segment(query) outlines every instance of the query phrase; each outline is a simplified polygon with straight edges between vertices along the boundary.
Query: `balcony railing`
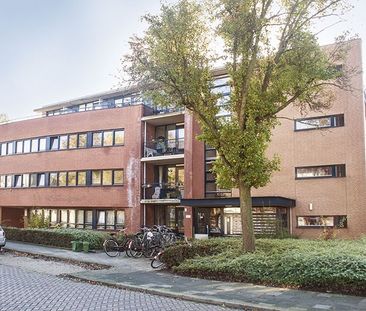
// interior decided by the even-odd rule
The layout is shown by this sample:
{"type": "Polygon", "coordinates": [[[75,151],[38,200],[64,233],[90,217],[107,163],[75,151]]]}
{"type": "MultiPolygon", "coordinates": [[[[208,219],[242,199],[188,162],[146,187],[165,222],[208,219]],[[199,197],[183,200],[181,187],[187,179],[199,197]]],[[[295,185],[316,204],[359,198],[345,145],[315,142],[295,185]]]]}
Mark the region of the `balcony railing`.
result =
{"type": "Polygon", "coordinates": [[[178,139],[165,139],[161,137],[147,143],[144,149],[144,157],[150,157],[167,155],[182,154],[184,153],[184,138],[178,139]]]}
{"type": "Polygon", "coordinates": [[[155,183],[151,184],[146,184],[142,186],[145,191],[145,194],[144,199],[179,199],[183,198],[184,194],[184,185],[180,184],[162,183],[155,183]]]}
{"type": "Polygon", "coordinates": [[[178,112],[184,111],[184,107],[158,107],[154,106],[153,109],[153,113],[156,114],[165,114],[169,113],[178,112]]]}

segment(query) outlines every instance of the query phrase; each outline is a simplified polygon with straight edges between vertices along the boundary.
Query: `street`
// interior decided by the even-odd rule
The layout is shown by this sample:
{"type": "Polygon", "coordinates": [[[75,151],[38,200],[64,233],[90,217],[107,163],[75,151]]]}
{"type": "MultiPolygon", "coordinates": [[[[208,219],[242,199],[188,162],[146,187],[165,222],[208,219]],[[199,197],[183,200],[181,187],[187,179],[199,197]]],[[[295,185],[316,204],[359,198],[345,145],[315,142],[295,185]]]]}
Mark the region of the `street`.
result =
{"type": "Polygon", "coordinates": [[[207,305],[185,301],[169,298],[137,292],[118,289],[102,286],[76,282],[68,280],[52,275],[31,271],[27,271],[21,268],[2,264],[2,259],[0,256],[0,276],[1,300],[0,311],[7,311],[14,310],[18,311],[22,310],[26,311],[61,310],[69,311],[76,310],[80,311],[109,310],[182,310],[186,311],[193,310],[197,311],[202,310],[230,310],[217,306],[207,305]]]}

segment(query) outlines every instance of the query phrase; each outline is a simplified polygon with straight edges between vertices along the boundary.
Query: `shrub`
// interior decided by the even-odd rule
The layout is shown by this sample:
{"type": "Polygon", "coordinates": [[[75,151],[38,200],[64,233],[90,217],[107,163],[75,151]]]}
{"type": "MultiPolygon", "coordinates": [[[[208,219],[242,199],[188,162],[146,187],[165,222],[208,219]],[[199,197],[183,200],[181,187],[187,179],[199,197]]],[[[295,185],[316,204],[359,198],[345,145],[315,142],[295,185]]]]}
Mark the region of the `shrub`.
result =
{"type": "Polygon", "coordinates": [[[257,239],[257,249],[255,253],[241,253],[240,248],[240,241],[236,239],[222,239],[218,242],[206,241],[194,242],[190,252],[185,249],[190,246],[183,245],[167,250],[164,259],[171,263],[172,270],[181,275],[195,276],[221,280],[250,282],[276,286],[282,286],[365,295],[366,291],[366,239],[351,241],[334,240],[328,241],[287,240],[257,239]],[[216,245],[212,251],[204,250],[207,245],[216,245]],[[176,255],[175,262],[170,256],[176,255]],[[180,252],[178,248],[183,248],[185,252],[180,252]],[[198,255],[192,254],[198,249],[198,255]]]}
{"type": "Polygon", "coordinates": [[[34,211],[32,212],[31,213],[28,222],[28,227],[31,228],[47,228],[50,226],[50,222],[48,218],[46,217],[45,216],[44,210],[42,210],[38,213],[34,211]]]}
{"type": "Polygon", "coordinates": [[[90,243],[90,249],[102,249],[103,242],[108,235],[108,233],[89,230],[67,229],[24,229],[8,227],[4,229],[6,231],[6,235],[9,240],[19,241],[37,244],[46,245],[65,248],[71,248],[71,241],[75,240],[86,241],[90,243]]]}

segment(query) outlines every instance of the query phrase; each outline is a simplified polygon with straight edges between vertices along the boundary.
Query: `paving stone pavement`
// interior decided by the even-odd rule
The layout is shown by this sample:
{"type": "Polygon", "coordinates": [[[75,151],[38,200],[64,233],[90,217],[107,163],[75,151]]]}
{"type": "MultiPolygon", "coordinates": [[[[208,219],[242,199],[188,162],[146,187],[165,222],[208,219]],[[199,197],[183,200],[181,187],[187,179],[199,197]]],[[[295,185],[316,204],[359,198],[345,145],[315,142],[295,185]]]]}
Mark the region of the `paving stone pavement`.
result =
{"type": "Polygon", "coordinates": [[[224,303],[232,307],[249,307],[268,310],[305,311],[333,310],[342,311],[366,311],[366,297],[361,297],[297,290],[282,288],[269,287],[244,283],[220,282],[179,276],[151,269],[149,260],[145,259],[136,260],[122,256],[111,258],[102,253],[87,254],[83,253],[76,253],[69,250],[53,248],[17,242],[9,242],[6,248],[30,253],[88,262],[108,264],[113,268],[106,270],[84,271],[70,274],[75,277],[85,280],[94,281],[127,289],[143,290],[153,294],[190,300],[197,302],[209,302],[222,305],[224,303]]]}
{"type": "Polygon", "coordinates": [[[75,282],[57,277],[49,275],[26,271],[20,268],[3,265],[0,261],[0,284],[1,294],[0,311],[85,311],[142,310],[146,311],[161,310],[187,311],[191,310],[198,311],[204,310],[213,311],[228,311],[233,309],[228,309],[217,306],[208,305],[169,298],[137,292],[84,283],[75,282]]]}

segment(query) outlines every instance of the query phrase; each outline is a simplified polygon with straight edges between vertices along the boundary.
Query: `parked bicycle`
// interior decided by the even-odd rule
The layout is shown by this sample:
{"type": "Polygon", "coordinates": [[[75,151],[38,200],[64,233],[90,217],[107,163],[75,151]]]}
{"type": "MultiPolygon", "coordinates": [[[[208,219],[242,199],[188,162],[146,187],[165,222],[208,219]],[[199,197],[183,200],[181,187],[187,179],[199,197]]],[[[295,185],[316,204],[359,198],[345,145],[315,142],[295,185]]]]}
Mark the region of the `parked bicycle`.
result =
{"type": "Polygon", "coordinates": [[[130,252],[131,256],[137,258],[143,255],[147,258],[152,258],[167,246],[175,243],[179,237],[170,229],[165,226],[154,226],[151,228],[146,228],[148,227],[141,228],[141,232],[137,233],[132,240],[130,247],[130,252]]]}
{"type": "Polygon", "coordinates": [[[104,251],[107,255],[111,257],[115,257],[119,255],[124,252],[125,252],[128,257],[132,256],[131,255],[130,252],[130,248],[131,240],[125,233],[126,229],[122,229],[117,233],[111,233],[111,236],[104,241],[103,246],[104,251]]]}

